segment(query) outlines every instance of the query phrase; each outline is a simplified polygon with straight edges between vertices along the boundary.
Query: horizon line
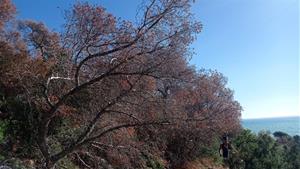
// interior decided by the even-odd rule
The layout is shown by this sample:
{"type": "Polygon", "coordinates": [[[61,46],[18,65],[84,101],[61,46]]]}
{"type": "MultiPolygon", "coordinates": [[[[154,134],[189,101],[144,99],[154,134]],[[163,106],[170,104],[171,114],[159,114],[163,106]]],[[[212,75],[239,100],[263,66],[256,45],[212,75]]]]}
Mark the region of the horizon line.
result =
{"type": "Polygon", "coordinates": [[[245,120],[260,119],[264,119],[279,118],[287,118],[296,117],[300,118],[300,115],[288,115],[286,116],[280,116],[266,117],[255,117],[245,118],[241,118],[241,120],[245,120]]]}

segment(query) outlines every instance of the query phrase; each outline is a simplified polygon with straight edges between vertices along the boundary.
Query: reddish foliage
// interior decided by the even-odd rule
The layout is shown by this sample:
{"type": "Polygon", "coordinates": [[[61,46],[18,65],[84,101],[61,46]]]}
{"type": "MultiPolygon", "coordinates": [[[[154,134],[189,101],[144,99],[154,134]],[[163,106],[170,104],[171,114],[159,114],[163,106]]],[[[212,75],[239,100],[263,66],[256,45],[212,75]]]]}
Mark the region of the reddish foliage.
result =
{"type": "MultiPolygon", "coordinates": [[[[190,12],[191,0],[150,0],[142,9],[141,20],[136,24],[126,21],[120,21],[100,7],[91,5],[87,3],[78,3],[67,13],[64,33],[59,34],[48,30],[44,24],[31,21],[22,21],[18,29],[8,30],[3,29],[0,39],[0,85],[5,97],[16,97],[29,106],[39,114],[34,118],[36,125],[32,128],[37,146],[46,166],[50,168],[59,160],[69,155],[74,155],[74,160],[84,166],[88,165],[97,167],[100,158],[116,165],[131,168],[145,168],[147,162],[158,157],[163,158],[167,156],[171,162],[184,156],[183,160],[196,156],[201,144],[209,145],[209,139],[224,132],[235,132],[239,127],[239,122],[241,107],[233,98],[233,92],[226,87],[226,80],[220,73],[208,71],[197,71],[188,65],[188,60],[191,55],[188,47],[201,29],[201,25],[194,20],[190,12]],[[66,135],[60,136],[57,132],[61,129],[63,121],[68,123],[70,131],[62,131],[66,135]],[[54,152],[49,150],[51,145],[50,140],[56,140],[55,144],[62,148],[54,152]]],[[[13,15],[15,9],[8,0],[4,0],[0,5],[0,29],[13,15]]]]}
{"type": "Polygon", "coordinates": [[[12,18],[13,18],[16,12],[16,8],[15,7],[11,2],[10,0],[1,0],[0,3],[0,32],[1,30],[6,22],[7,22],[12,18]]]}

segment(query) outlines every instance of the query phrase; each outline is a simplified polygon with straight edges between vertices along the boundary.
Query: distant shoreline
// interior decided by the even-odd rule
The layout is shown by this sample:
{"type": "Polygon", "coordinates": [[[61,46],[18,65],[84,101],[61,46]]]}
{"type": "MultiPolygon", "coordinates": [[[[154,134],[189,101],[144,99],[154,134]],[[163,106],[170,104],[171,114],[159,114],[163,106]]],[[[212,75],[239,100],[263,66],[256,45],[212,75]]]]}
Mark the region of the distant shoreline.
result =
{"type": "Polygon", "coordinates": [[[258,133],[262,131],[269,131],[272,133],[276,132],[277,131],[281,131],[286,133],[292,136],[296,135],[300,135],[300,116],[287,116],[283,117],[278,117],[264,118],[244,119],[241,120],[241,125],[242,123],[243,128],[249,129],[255,133],[258,133]]]}
{"type": "Polygon", "coordinates": [[[299,116],[283,116],[269,117],[264,117],[250,118],[243,118],[240,120],[253,120],[268,119],[272,119],[287,118],[300,118],[300,114],[299,116]]]}

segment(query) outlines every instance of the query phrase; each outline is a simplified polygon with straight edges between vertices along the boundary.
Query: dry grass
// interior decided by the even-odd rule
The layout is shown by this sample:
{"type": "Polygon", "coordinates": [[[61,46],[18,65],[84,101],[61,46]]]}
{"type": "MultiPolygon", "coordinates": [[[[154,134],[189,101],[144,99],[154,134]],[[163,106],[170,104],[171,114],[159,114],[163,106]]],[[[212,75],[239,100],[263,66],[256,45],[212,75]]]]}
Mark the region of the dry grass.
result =
{"type": "Polygon", "coordinates": [[[215,164],[213,160],[206,158],[202,158],[204,159],[199,159],[191,162],[187,162],[182,168],[179,169],[230,169],[227,167],[223,167],[225,166],[215,164]]]}

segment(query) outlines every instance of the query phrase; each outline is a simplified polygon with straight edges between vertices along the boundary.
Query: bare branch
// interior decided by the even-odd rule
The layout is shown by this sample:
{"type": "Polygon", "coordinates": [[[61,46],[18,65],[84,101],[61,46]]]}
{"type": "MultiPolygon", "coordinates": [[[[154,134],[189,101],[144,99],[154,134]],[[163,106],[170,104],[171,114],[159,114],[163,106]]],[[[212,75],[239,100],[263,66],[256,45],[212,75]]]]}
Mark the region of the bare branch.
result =
{"type": "Polygon", "coordinates": [[[86,167],[90,169],[92,169],[92,167],[87,164],[80,156],[79,154],[75,152],[76,156],[81,163],[86,167]]]}

